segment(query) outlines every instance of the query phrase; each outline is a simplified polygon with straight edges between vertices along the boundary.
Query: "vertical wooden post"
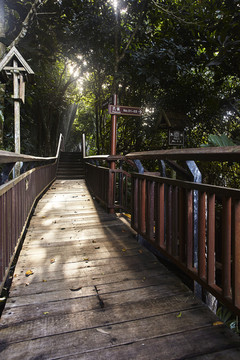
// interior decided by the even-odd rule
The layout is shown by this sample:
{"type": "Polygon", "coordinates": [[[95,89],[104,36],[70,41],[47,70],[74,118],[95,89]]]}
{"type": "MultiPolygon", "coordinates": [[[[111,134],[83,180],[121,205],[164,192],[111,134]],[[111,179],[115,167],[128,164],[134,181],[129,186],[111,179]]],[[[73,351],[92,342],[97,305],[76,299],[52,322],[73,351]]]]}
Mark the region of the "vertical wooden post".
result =
{"type": "MultiPolygon", "coordinates": [[[[117,115],[113,114],[112,116],[111,114],[111,149],[110,154],[112,155],[116,155],[116,151],[117,135],[117,115]]],[[[114,173],[112,173],[110,178],[109,191],[110,189],[109,194],[111,194],[111,200],[112,198],[114,203],[114,192],[115,186],[114,182],[115,176],[114,178],[114,173]]],[[[115,170],[116,166],[115,165],[115,161],[111,161],[110,166],[111,170],[115,170]]],[[[115,93],[113,96],[113,105],[117,105],[117,96],[115,93]]],[[[110,211],[111,214],[115,213],[114,212],[114,208],[111,208],[110,211]]]]}
{"type": "MultiPolygon", "coordinates": [[[[111,153],[109,154],[113,155],[116,155],[116,151],[117,133],[117,115],[113,114],[111,117],[111,153]]],[[[117,105],[117,96],[115,93],[113,96],[113,105],[117,105]]],[[[115,161],[112,161],[111,164],[111,169],[115,169],[115,161]]]]}
{"type": "Polygon", "coordinates": [[[239,200],[235,200],[234,209],[234,239],[233,260],[233,302],[236,307],[240,308],[240,202],[239,200]]]}
{"type": "Polygon", "coordinates": [[[230,297],[231,295],[231,229],[231,204],[232,202],[230,197],[226,197],[223,199],[222,224],[223,224],[222,231],[222,282],[223,296],[226,297],[230,297]]]}
{"type": "MultiPolygon", "coordinates": [[[[19,75],[18,73],[15,69],[13,72],[13,82],[14,90],[13,88],[14,94],[14,125],[15,151],[16,153],[20,154],[20,109],[19,88],[19,75]]],[[[15,166],[15,177],[18,177],[20,174],[20,164],[18,161],[15,166]]],[[[13,62],[13,67],[16,68],[18,67],[18,63],[15,59],[13,62]]]]}
{"type": "Polygon", "coordinates": [[[82,136],[82,154],[83,160],[85,158],[86,154],[86,144],[85,137],[85,133],[83,133],[82,136]]]}

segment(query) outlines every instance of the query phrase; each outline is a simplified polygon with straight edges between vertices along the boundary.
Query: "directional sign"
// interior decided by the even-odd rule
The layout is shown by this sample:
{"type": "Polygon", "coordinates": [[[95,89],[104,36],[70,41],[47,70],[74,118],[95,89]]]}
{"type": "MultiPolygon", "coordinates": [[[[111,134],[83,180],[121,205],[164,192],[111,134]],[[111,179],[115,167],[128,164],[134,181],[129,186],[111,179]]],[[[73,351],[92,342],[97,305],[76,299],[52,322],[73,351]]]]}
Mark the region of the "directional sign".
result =
{"type": "Polygon", "coordinates": [[[139,107],[120,106],[118,105],[108,105],[108,110],[109,114],[115,115],[119,115],[136,116],[142,116],[143,112],[143,110],[139,107]]]}

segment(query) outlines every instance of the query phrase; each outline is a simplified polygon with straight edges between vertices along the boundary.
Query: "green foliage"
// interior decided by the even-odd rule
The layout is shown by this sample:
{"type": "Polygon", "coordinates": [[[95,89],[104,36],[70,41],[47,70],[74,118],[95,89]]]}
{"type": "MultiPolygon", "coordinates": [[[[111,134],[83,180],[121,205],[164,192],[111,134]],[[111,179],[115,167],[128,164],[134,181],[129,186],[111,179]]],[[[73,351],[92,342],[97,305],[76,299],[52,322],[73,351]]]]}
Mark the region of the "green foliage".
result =
{"type": "Polygon", "coordinates": [[[209,147],[214,146],[212,147],[225,146],[235,146],[236,144],[229,138],[224,134],[218,135],[214,134],[210,134],[208,137],[208,142],[207,144],[203,144],[200,146],[205,147],[209,147]]]}
{"type": "Polygon", "coordinates": [[[240,332],[238,320],[238,316],[234,316],[234,314],[226,308],[222,306],[220,306],[217,311],[217,313],[216,313],[220,320],[232,330],[236,333],[239,334],[240,334],[240,332]]]}
{"type": "MultiPolygon", "coordinates": [[[[143,0],[119,1],[118,11],[113,9],[112,1],[89,1],[64,0],[40,2],[37,13],[31,16],[26,34],[19,44],[19,49],[36,72],[36,83],[33,87],[27,86],[27,104],[22,113],[22,122],[25,148],[40,153],[54,151],[59,130],[63,128],[66,111],[73,102],[80,104],[72,134],[71,147],[75,146],[73,139],[78,140],[82,131],[86,132],[92,148],[98,153],[109,153],[110,119],[106,111],[102,109],[102,104],[114,91],[118,92],[120,103],[124,105],[139,106],[152,110],[141,119],[131,118],[118,118],[118,152],[164,148],[168,147],[166,131],[157,126],[160,111],[164,110],[187,115],[185,146],[194,147],[207,142],[207,134],[226,134],[236,142],[240,141],[239,120],[239,92],[240,88],[239,69],[239,10],[237,2],[230,0],[222,2],[180,0],[176,1],[167,0],[150,2],[143,0]],[[81,83],[75,80],[64,65],[70,61],[78,68],[81,83]]],[[[31,1],[22,1],[6,0],[6,10],[8,26],[4,42],[9,43],[16,37],[31,6],[31,1]]],[[[11,126],[7,125],[11,116],[9,110],[5,109],[6,126],[5,147],[9,146],[11,137],[11,126]]]]}

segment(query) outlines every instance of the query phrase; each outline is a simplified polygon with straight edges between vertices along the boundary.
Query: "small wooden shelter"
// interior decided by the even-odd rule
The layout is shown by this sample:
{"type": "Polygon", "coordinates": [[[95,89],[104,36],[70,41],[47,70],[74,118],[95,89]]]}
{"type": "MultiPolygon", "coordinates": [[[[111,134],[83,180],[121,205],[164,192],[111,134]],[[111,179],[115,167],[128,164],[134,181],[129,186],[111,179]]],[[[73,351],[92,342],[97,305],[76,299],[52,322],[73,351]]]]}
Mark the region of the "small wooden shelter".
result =
{"type": "MultiPolygon", "coordinates": [[[[33,71],[26,61],[19,52],[15,46],[11,48],[11,49],[0,62],[0,67],[1,81],[6,83],[11,76],[13,79],[13,86],[14,112],[14,122],[15,152],[20,154],[20,104],[21,102],[25,103],[25,85],[26,81],[32,81],[34,75],[33,71]]],[[[15,166],[15,176],[18,176],[20,174],[20,170],[19,166],[15,166]]]]}

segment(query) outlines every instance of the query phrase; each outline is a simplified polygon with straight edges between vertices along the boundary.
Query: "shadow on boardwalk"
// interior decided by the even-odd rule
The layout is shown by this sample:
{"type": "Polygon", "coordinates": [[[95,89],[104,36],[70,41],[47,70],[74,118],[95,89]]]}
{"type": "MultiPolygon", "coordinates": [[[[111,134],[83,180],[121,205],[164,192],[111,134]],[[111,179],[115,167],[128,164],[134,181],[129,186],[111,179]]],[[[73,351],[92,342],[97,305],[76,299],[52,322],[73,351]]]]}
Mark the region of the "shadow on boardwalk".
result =
{"type": "Polygon", "coordinates": [[[240,339],[224,326],[213,326],[217,319],[204,304],[197,300],[186,286],[172,274],[149,252],[138,244],[131,229],[114,216],[106,214],[92,199],[87,190],[84,180],[57,180],[39,203],[33,217],[17,264],[9,298],[1,319],[0,332],[0,355],[3,360],[14,359],[137,359],[240,359],[240,339]],[[33,273],[26,278],[29,269],[33,273]]]}

